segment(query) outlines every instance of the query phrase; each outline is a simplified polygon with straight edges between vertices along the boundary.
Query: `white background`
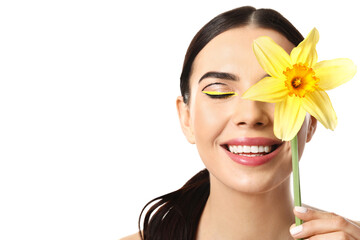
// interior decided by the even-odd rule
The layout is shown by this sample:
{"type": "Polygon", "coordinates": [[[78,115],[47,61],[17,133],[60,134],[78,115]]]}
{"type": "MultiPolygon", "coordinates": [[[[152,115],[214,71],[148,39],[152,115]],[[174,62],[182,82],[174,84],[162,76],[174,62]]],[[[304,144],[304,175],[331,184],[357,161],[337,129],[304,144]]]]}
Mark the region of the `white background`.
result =
{"type": "MultiPolygon", "coordinates": [[[[252,5],[258,8],[269,7],[278,10],[305,35],[315,26],[321,34],[318,46],[319,60],[348,57],[360,66],[360,51],[358,29],[360,18],[356,1],[314,1],[152,1],[102,1],[98,0],[26,1],[9,0],[0,2],[0,239],[116,239],[137,231],[137,219],[143,205],[151,199],[179,188],[193,175],[203,168],[195,147],[187,142],[180,129],[175,106],[175,99],[180,94],[179,81],[183,59],[189,43],[197,31],[212,18],[221,12],[245,5],[252,5]]],[[[317,134],[308,145],[301,163],[302,202],[355,219],[360,219],[359,168],[359,100],[360,78],[358,74],[353,80],[329,93],[340,122],[334,133],[319,124],[317,134]]]]}

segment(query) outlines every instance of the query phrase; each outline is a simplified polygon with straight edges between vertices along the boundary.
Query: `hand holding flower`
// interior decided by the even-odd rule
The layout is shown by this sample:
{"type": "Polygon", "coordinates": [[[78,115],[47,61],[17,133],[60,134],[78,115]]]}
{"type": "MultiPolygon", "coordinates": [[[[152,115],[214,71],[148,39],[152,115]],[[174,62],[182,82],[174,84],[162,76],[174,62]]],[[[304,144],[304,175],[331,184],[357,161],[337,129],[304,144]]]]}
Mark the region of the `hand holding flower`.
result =
{"type": "Polygon", "coordinates": [[[300,219],[305,220],[303,224],[298,226],[292,225],[290,231],[295,240],[301,238],[315,240],[337,240],[341,239],[346,240],[360,240],[360,224],[347,219],[336,214],[313,209],[309,208],[299,207],[295,207],[294,214],[300,219]]]}

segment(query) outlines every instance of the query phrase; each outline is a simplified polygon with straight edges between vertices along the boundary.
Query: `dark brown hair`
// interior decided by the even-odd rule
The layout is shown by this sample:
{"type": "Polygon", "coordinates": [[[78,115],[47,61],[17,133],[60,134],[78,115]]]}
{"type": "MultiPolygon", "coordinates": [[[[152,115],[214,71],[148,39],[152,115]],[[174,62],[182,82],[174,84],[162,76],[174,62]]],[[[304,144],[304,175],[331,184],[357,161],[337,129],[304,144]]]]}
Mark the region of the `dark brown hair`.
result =
{"type": "MultiPolygon", "coordinates": [[[[150,201],[142,210],[139,219],[139,230],[141,230],[141,221],[144,210],[150,206],[144,217],[143,224],[143,232],[139,231],[143,240],[195,240],[199,221],[210,192],[209,171],[204,169],[189,180],[183,187],[178,190],[156,198],[150,201]]],[[[189,46],[186,54],[180,79],[180,83],[181,93],[186,104],[190,99],[190,88],[189,81],[192,69],[193,62],[200,51],[214,38],[218,35],[230,29],[248,25],[275,30],[287,38],[292,43],[296,46],[304,39],[298,30],[286,19],[279,13],[271,9],[256,9],[249,6],[234,9],[223,13],[217,16],[204,26],[194,37],[189,46]]]]}

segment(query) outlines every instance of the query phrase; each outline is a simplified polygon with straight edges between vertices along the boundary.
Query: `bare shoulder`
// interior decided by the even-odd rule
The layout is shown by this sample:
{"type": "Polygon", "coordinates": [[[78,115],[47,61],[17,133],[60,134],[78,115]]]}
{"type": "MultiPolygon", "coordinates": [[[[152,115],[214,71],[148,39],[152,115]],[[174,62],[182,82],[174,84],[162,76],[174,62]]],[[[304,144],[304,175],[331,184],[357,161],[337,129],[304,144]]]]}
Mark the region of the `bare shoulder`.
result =
{"type": "Polygon", "coordinates": [[[119,239],[122,240],[141,240],[139,232],[134,234],[133,234],[126,237],[119,239]]]}

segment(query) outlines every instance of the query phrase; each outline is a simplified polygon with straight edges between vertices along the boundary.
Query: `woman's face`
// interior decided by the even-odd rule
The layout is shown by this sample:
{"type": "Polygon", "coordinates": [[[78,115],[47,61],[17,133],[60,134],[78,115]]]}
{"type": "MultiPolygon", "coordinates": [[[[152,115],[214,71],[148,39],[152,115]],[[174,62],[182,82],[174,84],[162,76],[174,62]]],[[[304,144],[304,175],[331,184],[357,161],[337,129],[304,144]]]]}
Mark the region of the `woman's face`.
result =
{"type": "MultiPolygon", "coordinates": [[[[294,46],[285,37],[273,30],[251,27],[233,28],[217,36],[204,47],[197,56],[193,64],[190,79],[190,101],[188,105],[184,104],[181,97],[178,98],[177,105],[183,130],[189,142],[196,144],[201,158],[212,176],[218,181],[235,190],[245,192],[263,192],[271,190],[288,178],[291,172],[291,151],[289,142],[282,142],[274,136],[273,129],[275,104],[246,100],[240,97],[247,89],[267,75],[258,62],[252,50],[253,41],[260,36],[269,36],[289,53],[294,46]],[[220,96],[209,96],[214,94],[220,96]]],[[[306,141],[309,141],[315,129],[316,121],[308,116],[299,134],[299,152],[302,153],[306,141]]]]}

